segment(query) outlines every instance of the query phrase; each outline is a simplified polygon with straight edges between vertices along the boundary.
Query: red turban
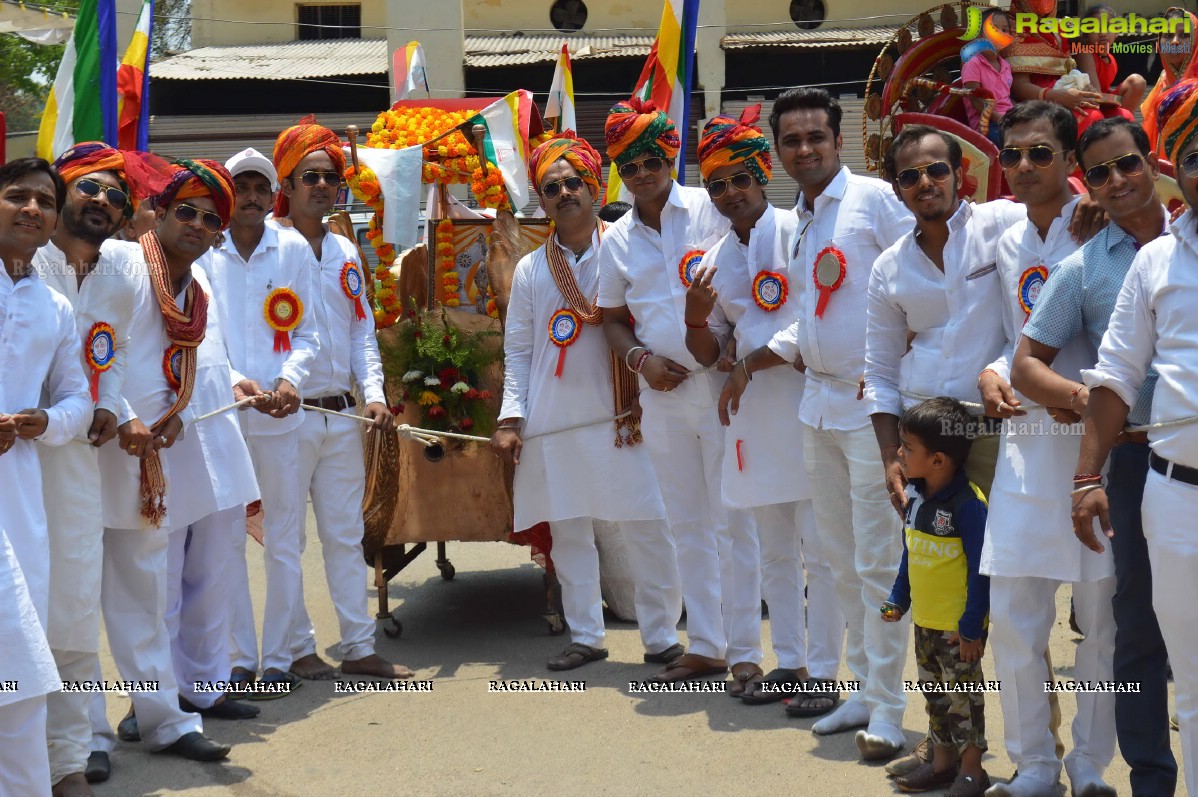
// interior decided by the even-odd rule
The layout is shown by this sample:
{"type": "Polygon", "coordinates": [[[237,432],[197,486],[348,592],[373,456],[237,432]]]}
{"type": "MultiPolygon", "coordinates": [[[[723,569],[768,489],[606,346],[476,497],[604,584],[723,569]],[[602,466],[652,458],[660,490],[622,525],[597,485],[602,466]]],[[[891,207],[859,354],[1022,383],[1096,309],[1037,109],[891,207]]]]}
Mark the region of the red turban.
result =
{"type": "Polygon", "coordinates": [[[235,191],[232,177],[222,164],[213,160],[202,159],[194,160],[180,159],[172,162],[176,170],[169,184],[159,197],[159,206],[166,207],[175,201],[197,197],[210,197],[215,204],[216,212],[222,220],[222,227],[228,227],[234,205],[235,191]]]}
{"type": "Polygon", "coordinates": [[[619,166],[647,153],[668,159],[674,158],[680,150],[681,141],[674,122],[651,101],[644,102],[635,97],[627,101],[618,103],[611,110],[605,124],[605,134],[608,156],[619,166]]]}
{"type": "Polygon", "coordinates": [[[541,185],[545,173],[552,164],[562,159],[566,160],[594,191],[597,196],[602,196],[603,188],[601,161],[601,155],[584,139],[577,137],[574,131],[566,131],[563,135],[547,140],[532,151],[529,162],[534,178],[534,187],[540,195],[541,185]]]}
{"type": "Polygon", "coordinates": [[[705,181],[717,168],[743,162],[761,185],[766,185],[772,174],[772,160],[769,152],[770,144],[760,128],[754,125],[760,114],[760,104],[744,109],[739,121],[728,116],[716,116],[705,125],[698,149],[700,170],[705,181]]]}
{"type": "MultiPolygon", "coordinates": [[[[300,162],[311,153],[323,151],[328,154],[333,163],[333,167],[340,176],[345,170],[345,157],[340,138],[326,127],[305,121],[284,130],[277,138],[273,152],[273,161],[280,180],[291,176],[300,162]]],[[[280,217],[288,215],[289,205],[286,195],[280,191],[276,197],[275,215],[280,217]]]]}

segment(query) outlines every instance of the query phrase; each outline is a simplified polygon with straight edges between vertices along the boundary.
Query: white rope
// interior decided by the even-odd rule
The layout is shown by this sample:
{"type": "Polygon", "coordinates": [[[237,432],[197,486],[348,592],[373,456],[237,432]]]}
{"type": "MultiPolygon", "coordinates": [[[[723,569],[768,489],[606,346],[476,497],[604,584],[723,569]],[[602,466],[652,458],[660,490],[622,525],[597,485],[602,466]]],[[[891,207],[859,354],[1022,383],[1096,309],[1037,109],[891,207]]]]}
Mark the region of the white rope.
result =
{"type": "Polygon", "coordinates": [[[238,401],[234,403],[195,418],[190,421],[193,424],[225,413],[235,409],[238,409],[253,402],[257,397],[252,396],[238,401]]]}

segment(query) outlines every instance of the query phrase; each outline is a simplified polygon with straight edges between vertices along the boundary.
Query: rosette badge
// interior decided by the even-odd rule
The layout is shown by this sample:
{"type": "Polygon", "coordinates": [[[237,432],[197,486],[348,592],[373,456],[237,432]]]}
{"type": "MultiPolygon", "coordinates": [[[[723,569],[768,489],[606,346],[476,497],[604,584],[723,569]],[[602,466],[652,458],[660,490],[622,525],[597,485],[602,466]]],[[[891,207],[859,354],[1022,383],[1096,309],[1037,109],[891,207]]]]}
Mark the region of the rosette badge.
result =
{"type": "Polygon", "coordinates": [[[364,278],[358,265],[352,261],[346,261],[343,267],[341,275],[341,282],[342,288],[348,298],[354,302],[356,318],[363,321],[366,317],[361,299],[364,288],[364,278]]]}
{"type": "Polygon", "coordinates": [[[705,253],[703,250],[690,250],[682,258],[679,264],[679,276],[682,283],[685,287],[689,288],[692,284],[695,272],[699,266],[705,253]]]}
{"type": "Polygon", "coordinates": [[[550,341],[559,348],[559,354],[554,376],[560,378],[563,373],[566,351],[577,339],[581,328],[579,316],[572,309],[564,308],[558,310],[551,316],[548,327],[550,341]]]}
{"type": "Polygon", "coordinates": [[[813,275],[815,285],[818,292],[818,297],[815,313],[816,318],[822,318],[832,294],[842,286],[846,274],[847,268],[845,255],[837,248],[833,246],[827,246],[818,253],[814,264],[813,275]]]}
{"type": "Polygon", "coordinates": [[[788,285],[787,278],[781,273],[762,270],[758,273],[753,281],[753,297],[756,304],[762,309],[768,312],[776,311],[786,302],[788,295],[788,285]]]}
{"type": "Polygon", "coordinates": [[[112,326],[104,322],[96,322],[89,330],[85,356],[91,371],[89,378],[89,385],[93,403],[98,401],[98,384],[100,374],[108,370],[112,365],[115,354],[115,334],[112,326]]]}
{"type": "Polygon", "coordinates": [[[1017,293],[1018,302],[1025,313],[1025,321],[1029,318],[1032,310],[1048,277],[1048,271],[1045,266],[1041,265],[1026,270],[1021,276],[1018,284],[1017,293]]]}
{"type": "Polygon", "coordinates": [[[182,348],[177,345],[171,345],[165,351],[163,359],[163,371],[171,388],[178,392],[182,385],[182,366],[183,352],[182,348]]]}
{"type": "Polygon", "coordinates": [[[291,288],[281,287],[273,290],[268,296],[264,304],[264,316],[269,326],[275,330],[274,347],[275,352],[291,351],[289,335],[298,326],[303,316],[303,303],[291,288]]]}

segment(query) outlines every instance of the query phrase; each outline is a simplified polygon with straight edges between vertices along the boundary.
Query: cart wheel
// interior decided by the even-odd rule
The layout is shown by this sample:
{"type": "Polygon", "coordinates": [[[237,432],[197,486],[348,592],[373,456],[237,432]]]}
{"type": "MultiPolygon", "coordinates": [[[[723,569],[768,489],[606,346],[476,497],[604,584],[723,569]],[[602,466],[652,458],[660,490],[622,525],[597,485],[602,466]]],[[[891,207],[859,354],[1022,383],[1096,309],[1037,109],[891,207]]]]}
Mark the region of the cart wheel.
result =
{"type": "Polygon", "coordinates": [[[437,563],[442,577],[444,581],[452,581],[456,574],[456,570],[450,561],[445,561],[444,564],[437,563]]]}
{"type": "Polygon", "coordinates": [[[383,624],[383,631],[389,638],[396,639],[402,635],[403,628],[403,624],[398,618],[395,612],[390,617],[388,622],[383,624]]]}
{"type": "Polygon", "coordinates": [[[566,631],[562,616],[556,614],[547,616],[548,630],[549,634],[553,636],[557,636],[562,634],[566,631]]]}

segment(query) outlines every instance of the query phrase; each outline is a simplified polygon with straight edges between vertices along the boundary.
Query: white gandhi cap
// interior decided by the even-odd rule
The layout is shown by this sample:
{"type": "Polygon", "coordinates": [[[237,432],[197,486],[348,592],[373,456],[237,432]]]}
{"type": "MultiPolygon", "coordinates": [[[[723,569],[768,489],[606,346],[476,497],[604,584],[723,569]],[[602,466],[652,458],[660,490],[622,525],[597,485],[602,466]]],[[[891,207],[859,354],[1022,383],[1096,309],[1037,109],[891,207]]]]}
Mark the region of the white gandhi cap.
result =
{"type": "Polygon", "coordinates": [[[278,190],[278,179],[277,172],[271,160],[253,148],[248,148],[231,157],[224,165],[234,179],[239,174],[247,172],[256,172],[266,177],[270,182],[272,191],[278,190]]]}

